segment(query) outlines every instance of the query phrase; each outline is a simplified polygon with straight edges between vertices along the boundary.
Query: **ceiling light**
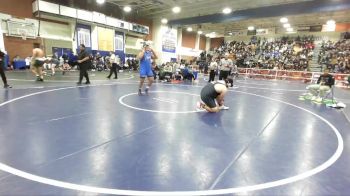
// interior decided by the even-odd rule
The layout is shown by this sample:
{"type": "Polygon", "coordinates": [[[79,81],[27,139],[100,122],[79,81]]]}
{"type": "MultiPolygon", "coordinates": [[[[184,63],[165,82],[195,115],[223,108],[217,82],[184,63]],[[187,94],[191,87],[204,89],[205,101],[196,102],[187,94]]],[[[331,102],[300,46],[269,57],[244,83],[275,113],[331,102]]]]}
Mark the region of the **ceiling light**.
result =
{"type": "Polygon", "coordinates": [[[171,10],[175,13],[179,13],[181,10],[181,8],[177,6],[175,7],[171,10]]]}
{"type": "Polygon", "coordinates": [[[230,8],[224,8],[222,12],[225,14],[230,14],[232,11],[232,9],[230,8]]]}
{"type": "Polygon", "coordinates": [[[204,35],[207,37],[208,37],[211,35],[209,34],[204,35]]]}
{"type": "Polygon", "coordinates": [[[102,4],[105,3],[105,0],[96,0],[96,1],[98,4],[102,4]]]}
{"type": "Polygon", "coordinates": [[[290,28],[292,26],[288,23],[287,23],[282,26],[285,28],[290,28]]]}
{"type": "Polygon", "coordinates": [[[192,27],[188,27],[187,30],[189,32],[191,32],[193,30],[192,27]]]}
{"type": "Polygon", "coordinates": [[[289,32],[293,32],[294,30],[294,29],[289,27],[289,28],[286,29],[288,33],[289,32]]]}
{"type": "Polygon", "coordinates": [[[164,17],[161,21],[162,24],[167,24],[168,22],[169,21],[165,18],[164,17]]]}
{"type": "Polygon", "coordinates": [[[204,33],[202,31],[198,31],[198,34],[202,35],[200,34],[204,33]]]}
{"type": "Polygon", "coordinates": [[[126,12],[130,12],[131,11],[131,7],[127,6],[122,9],[126,12]]]}
{"type": "Polygon", "coordinates": [[[248,29],[250,31],[254,30],[256,28],[253,26],[249,26],[248,29]]]}
{"type": "Polygon", "coordinates": [[[233,35],[233,33],[231,32],[228,33],[229,35],[233,35]]]}
{"type": "Polygon", "coordinates": [[[280,19],[280,22],[283,23],[287,23],[288,22],[288,18],[284,17],[280,19]]]}
{"type": "Polygon", "coordinates": [[[329,25],[335,25],[337,23],[333,20],[329,20],[327,21],[327,25],[331,26],[329,25]]]}

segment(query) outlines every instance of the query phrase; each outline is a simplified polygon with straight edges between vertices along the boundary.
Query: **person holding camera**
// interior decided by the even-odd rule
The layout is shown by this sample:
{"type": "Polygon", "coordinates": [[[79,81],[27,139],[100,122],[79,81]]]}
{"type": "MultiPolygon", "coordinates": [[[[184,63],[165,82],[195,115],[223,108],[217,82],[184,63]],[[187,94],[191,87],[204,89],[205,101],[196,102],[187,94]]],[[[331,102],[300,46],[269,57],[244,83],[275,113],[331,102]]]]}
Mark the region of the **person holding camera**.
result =
{"type": "Polygon", "coordinates": [[[5,75],[3,63],[5,62],[4,57],[5,59],[5,53],[0,50],[0,73],[2,80],[4,84],[4,88],[12,88],[9,84],[8,86],[6,75],[5,75]]]}

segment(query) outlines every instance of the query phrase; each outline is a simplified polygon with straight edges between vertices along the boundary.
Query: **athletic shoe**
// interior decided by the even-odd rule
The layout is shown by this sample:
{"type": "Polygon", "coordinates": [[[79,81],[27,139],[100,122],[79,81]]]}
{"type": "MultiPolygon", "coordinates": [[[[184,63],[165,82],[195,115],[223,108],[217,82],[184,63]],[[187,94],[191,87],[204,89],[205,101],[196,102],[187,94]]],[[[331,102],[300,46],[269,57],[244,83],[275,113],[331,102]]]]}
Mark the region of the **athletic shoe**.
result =
{"type": "Polygon", "coordinates": [[[92,84],[89,82],[84,83],[87,85],[92,84]]]}
{"type": "Polygon", "coordinates": [[[11,88],[13,87],[7,84],[6,85],[5,83],[4,88],[11,88]]]}
{"type": "Polygon", "coordinates": [[[196,104],[197,108],[196,106],[196,111],[199,112],[207,111],[203,108],[204,104],[198,101],[196,104]]]}
{"type": "Polygon", "coordinates": [[[146,88],[145,90],[145,94],[148,95],[149,93],[149,88],[146,88]]]}
{"type": "Polygon", "coordinates": [[[79,85],[83,84],[80,82],[75,83],[78,85],[79,85]]]}
{"type": "Polygon", "coordinates": [[[228,107],[223,105],[218,108],[221,110],[228,110],[230,108],[228,107]]]}
{"type": "Polygon", "coordinates": [[[315,102],[321,103],[323,99],[319,97],[319,98],[316,99],[315,102]]]}
{"type": "Polygon", "coordinates": [[[196,111],[199,112],[204,112],[207,111],[203,108],[196,108],[196,111]]]}
{"type": "Polygon", "coordinates": [[[138,95],[141,96],[142,96],[142,92],[140,88],[138,91],[138,95]]]}
{"type": "Polygon", "coordinates": [[[203,108],[201,106],[201,103],[199,102],[196,103],[197,109],[203,108]]]}

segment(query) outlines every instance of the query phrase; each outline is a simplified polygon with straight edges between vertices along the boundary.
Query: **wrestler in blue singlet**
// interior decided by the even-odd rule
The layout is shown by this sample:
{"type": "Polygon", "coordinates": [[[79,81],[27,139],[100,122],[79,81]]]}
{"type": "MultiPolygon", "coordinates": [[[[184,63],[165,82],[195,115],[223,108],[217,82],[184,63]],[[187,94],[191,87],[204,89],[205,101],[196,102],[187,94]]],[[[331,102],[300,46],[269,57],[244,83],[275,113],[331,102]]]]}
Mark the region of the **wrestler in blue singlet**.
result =
{"type": "Polygon", "coordinates": [[[152,77],[155,75],[153,75],[151,62],[152,56],[152,52],[150,51],[145,51],[144,56],[140,61],[140,77],[143,78],[148,77],[152,77]]]}

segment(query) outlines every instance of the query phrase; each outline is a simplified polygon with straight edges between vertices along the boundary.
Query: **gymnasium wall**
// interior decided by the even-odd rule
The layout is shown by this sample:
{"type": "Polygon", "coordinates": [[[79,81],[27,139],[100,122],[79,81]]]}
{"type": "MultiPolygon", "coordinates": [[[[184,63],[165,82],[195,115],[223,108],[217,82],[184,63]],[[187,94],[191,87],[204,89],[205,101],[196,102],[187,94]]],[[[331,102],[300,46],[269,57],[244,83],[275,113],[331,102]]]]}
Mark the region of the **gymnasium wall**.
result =
{"type": "Polygon", "coordinates": [[[1,0],[0,3],[0,12],[22,18],[33,18],[32,9],[32,4],[33,0],[1,0]]]}
{"type": "MultiPolygon", "coordinates": [[[[40,39],[34,40],[22,40],[21,38],[9,37],[8,37],[4,35],[3,38],[5,47],[10,57],[10,59],[14,58],[14,56],[19,55],[22,57],[27,57],[25,56],[31,55],[32,48],[34,43],[38,44],[42,43],[40,39]]],[[[31,18],[33,17],[32,12],[32,0],[1,0],[0,7],[0,12],[22,18],[31,18]]],[[[2,23],[3,28],[2,28],[5,33],[6,31],[6,23],[2,23]]]]}
{"type": "Polygon", "coordinates": [[[70,25],[66,24],[58,24],[50,22],[43,21],[41,22],[40,35],[42,37],[35,39],[30,39],[24,40],[21,38],[6,36],[7,28],[4,21],[2,26],[4,34],[3,35],[5,48],[11,59],[18,54],[22,58],[26,58],[32,54],[32,50],[35,44],[37,46],[43,45],[45,51],[47,55],[52,55],[52,47],[57,47],[72,48],[72,34],[70,25]],[[56,40],[56,42],[51,41],[47,42],[46,40],[56,40]]]}
{"type": "Polygon", "coordinates": [[[128,18],[127,21],[134,23],[135,23],[147,26],[149,27],[149,35],[145,35],[144,38],[146,40],[153,40],[153,22],[154,21],[145,19],[139,18],[140,19],[132,18],[128,18]]]}
{"type": "MultiPolygon", "coordinates": [[[[51,55],[52,51],[52,47],[57,47],[72,48],[74,52],[76,45],[73,40],[74,30],[74,24],[71,24],[63,22],[43,19],[45,21],[41,21],[40,36],[45,39],[29,40],[31,39],[23,40],[21,38],[7,37],[4,33],[4,44],[7,51],[11,57],[18,54],[22,59],[31,54],[34,43],[39,44],[43,44],[48,55],[51,55]],[[17,47],[20,43],[21,47],[17,47]],[[71,44],[68,46],[68,41],[71,44]]],[[[13,17],[24,18],[34,18],[32,12],[32,4],[33,0],[1,0],[0,13],[8,14],[13,17]]],[[[87,9],[86,5],[94,2],[83,3],[79,0],[74,1],[68,0],[62,1],[58,0],[48,1],[69,6],[75,7],[77,8],[91,10],[91,7],[87,9]]],[[[101,43],[107,41],[98,38],[103,38],[103,36],[98,36],[97,25],[92,25],[92,39],[93,49],[98,50],[100,45],[99,42],[101,43]]],[[[104,13],[109,16],[113,16],[118,18],[122,18],[121,13],[115,15],[107,14],[113,9],[100,7],[112,7],[110,6],[103,6],[99,7],[93,6],[93,11],[104,13]]],[[[152,40],[152,22],[144,19],[140,19],[138,20],[126,20],[140,24],[150,26],[150,35],[143,37],[149,40],[152,40]]],[[[3,32],[6,33],[7,29],[6,22],[2,22],[3,32]]],[[[113,41],[114,39],[114,29],[113,31],[113,41]]],[[[116,12],[115,8],[112,12],[116,12]]],[[[105,46],[109,49],[111,47],[105,46]]]]}
{"type": "Polygon", "coordinates": [[[336,31],[341,32],[346,32],[350,31],[350,23],[340,23],[336,25],[336,31]]]}
{"type": "Polygon", "coordinates": [[[4,41],[5,47],[9,56],[10,56],[11,61],[17,55],[18,55],[22,58],[25,58],[32,55],[32,51],[34,46],[34,44],[42,44],[41,39],[37,39],[35,40],[31,39],[23,40],[20,38],[4,36],[4,41]]]}
{"type": "Polygon", "coordinates": [[[45,50],[45,54],[48,56],[52,56],[52,49],[53,47],[64,48],[72,48],[72,43],[70,41],[66,41],[51,39],[45,39],[44,42],[45,50]]]}
{"type": "Polygon", "coordinates": [[[41,37],[48,39],[53,39],[65,41],[72,41],[72,32],[73,34],[70,24],[63,24],[41,21],[40,34],[41,37]]]}
{"type": "Polygon", "coordinates": [[[210,46],[211,50],[212,48],[216,48],[220,46],[223,42],[224,41],[224,37],[220,37],[218,38],[212,38],[210,41],[210,46]]]}
{"type": "Polygon", "coordinates": [[[106,16],[110,16],[116,18],[122,18],[123,16],[123,12],[117,5],[109,3],[107,3],[107,6],[101,5],[97,3],[96,4],[96,0],[45,0],[45,1],[54,3],[56,4],[65,5],[65,6],[77,8],[85,10],[94,11],[105,14],[106,16]]]}
{"type": "Polygon", "coordinates": [[[203,35],[200,36],[199,46],[199,50],[206,50],[206,37],[203,35]]]}
{"type": "Polygon", "coordinates": [[[182,33],[182,47],[190,48],[195,49],[196,42],[196,38],[197,34],[194,32],[188,32],[185,30],[183,30],[182,33]]]}

